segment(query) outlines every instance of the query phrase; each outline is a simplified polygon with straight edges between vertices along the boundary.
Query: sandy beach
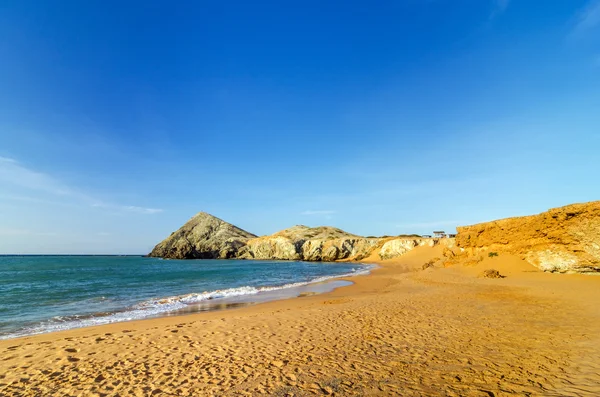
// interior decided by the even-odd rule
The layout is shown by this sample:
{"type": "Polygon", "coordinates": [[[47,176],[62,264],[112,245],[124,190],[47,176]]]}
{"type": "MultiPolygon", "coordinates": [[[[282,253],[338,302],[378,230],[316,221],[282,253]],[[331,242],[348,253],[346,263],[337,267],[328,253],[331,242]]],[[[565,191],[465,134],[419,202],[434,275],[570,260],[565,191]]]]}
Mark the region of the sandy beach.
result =
{"type": "Polygon", "coordinates": [[[406,397],[600,397],[600,0],[556,1],[487,0],[311,1],[0,1],[0,397],[319,397],[397,396],[406,397]]]}
{"type": "Polygon", "coordinates": [[[352,278],[353,285],[328,293],[211,312],[114,324],[0,341],[0,396],[194,396],[249,395],[298,396],[324,395],[477,396],[532,395],[553,396],[600,396],[600,277],[544,273],[511,255],[502,255],[468,266],[461,264],[445,268],[439,263],[423,270],[424,263],[442,255],[439,247],[420,247],[396,259],[385,261],[369,258],[363,262],[381,265],[369,275],[352,278]],[[506,278],[483,278],[480,273],[489,268],[497,269],[506,278]]]}

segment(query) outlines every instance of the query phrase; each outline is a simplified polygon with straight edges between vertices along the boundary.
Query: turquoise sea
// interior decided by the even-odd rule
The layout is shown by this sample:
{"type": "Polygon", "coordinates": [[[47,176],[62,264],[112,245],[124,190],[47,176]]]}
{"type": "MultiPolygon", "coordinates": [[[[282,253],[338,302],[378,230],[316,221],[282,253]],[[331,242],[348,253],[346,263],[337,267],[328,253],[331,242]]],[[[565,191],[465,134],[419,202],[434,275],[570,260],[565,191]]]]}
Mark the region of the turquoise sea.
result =
{"type": "Polygon", "coordinates": [[[0,256],[0,339],[116,322],[219,308],[226,304],[247,303],[296,295],[304,290],[308,290],[331,278],[368,273],[370,266],[354,264],[307,262],[223,260],[165,260],[154,258],[127,256],[0,256]]]}

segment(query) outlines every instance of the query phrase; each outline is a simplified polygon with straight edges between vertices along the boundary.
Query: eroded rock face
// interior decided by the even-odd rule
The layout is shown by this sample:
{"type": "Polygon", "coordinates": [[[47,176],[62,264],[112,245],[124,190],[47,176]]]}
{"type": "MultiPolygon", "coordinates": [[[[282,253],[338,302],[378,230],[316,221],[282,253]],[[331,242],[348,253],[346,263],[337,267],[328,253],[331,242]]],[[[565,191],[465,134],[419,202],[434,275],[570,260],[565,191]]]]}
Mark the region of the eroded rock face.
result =
{"type": "Polygon", "coordinates": [[[322,261],[335,261],[345,259],[354,259],[359,260],[369,255],[375,245],[380,241],[376,238],[365,238],[348,233],[336,228],[328,227],[321,227],[311,228],[300,225],[276,233],[270,236],[264,236],[249,240],[246,245],[246,250],[238,256],[244,259],[264,259],[322,261]]]}
{"type": "Polygon", "coordinates": [[[380,259],[388,259],[396,257],[401,255],[413,249],[418,246],[425,245],[431,246],[435,245],[436,240],[432,239],[393,239],[384,243],[379,253],[380,259]]]}
{"type": "Polygon", "coordinates": [[[321,261],[323,257],[323,240],[307,240],[302,246],[302,255],[304,260],[311,261],[321,261]]]}
{"type": "Polygon", "coordinates": [[[197,214],[181,228],[155,247],[149,256],[182,259],[206,259],[210,258],[233,259],[292,260],[322,261],[361,260],[375,254],[381,259],[395,258],[421,246],[443,245],[446,264],[477,262],[490,252],[504,252],[518,255],[540,269],[552,272],[600,272],[600,201],[581,204],[576,204],[550,210],[539,215],[511,218],[459,228],[456,239],[440,239],[409,237],[365,238],[331,227],[320,227],[312,228],[301,225],[286,229],[269,236],[258,237],[206,213],[197,214]]]}
{"type": "Polygon", "coordinates": [[[425,246],[431,247],[439,245],[443,246],[445,251],[455,247],[455,240],[452,238],[445,238],[441,239],[437,238],[411,238],[399,237],[397,238],[389,238],[385,240],[378,253],[379,257],[384,260],[398,257],[418,247],[425,246]]]}
{"type": "Polygon", "coordinates": [[[395,258],[421,245],[433,245],[438,241],[433,239],[397,238],[368,238],[355,235],[333,227],[320,227],[312,228],[301,225],[286,229],[269,236],[258,237],[210,215],[205,213],[199,213],[181,228],[155,247],[149,256],[180,259],[243,259],[276,260],[335,261],[344,260],[361,260],[377,253],[381,259],[395,258]]]}
{"type": "Polygon", "coordinates": [[[600,201],[581,204],[575,204],[550,210],[537,215],[504,219],[491,222],[457,228],[458,232],[456,243],[466,256],[482,255],[488,252],[504,252],[518,255],[543,271],[570,273],[600,272],[600,201]]]}
{"type": "Polygon", "coordinates": [[[283,236],[269,236],[267,237],[260,237],[248,241],[246,253],[240,258],[247,259],[280,260],[302,260],[301,253],[296,241],[283,236]]]}
{"type": "Polygon", "coordinates": [[[256,236],[209,214],[201,212],[190,219],[187,223],[156,246],[148,256],[175,259],[218,259],[233,258],[237,256],[237,252],[244,246],[248,240],[256,236]]]}

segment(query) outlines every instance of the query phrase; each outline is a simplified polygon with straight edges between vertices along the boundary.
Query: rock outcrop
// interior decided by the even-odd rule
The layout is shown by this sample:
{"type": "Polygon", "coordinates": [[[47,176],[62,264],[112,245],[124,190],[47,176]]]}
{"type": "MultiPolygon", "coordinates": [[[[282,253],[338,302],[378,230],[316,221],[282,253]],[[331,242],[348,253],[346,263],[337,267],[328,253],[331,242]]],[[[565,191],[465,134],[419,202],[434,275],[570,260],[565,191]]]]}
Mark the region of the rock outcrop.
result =
{"type": "Polygon", "coordinates": [[[220,259],[235,258],[237,254],[246,244],[248,240],[256,236],[209,214],[200,211],[179,229],[156,246],[148,256],[175,259],[220,259]]]}
{"type": "Polygon", "coordinates": [[[376,238],[364,238],[333,227],[321,227],[311,228],[303,225],[299,225],[276,233],[270,236],[259,237],[248,241],[246,249],[240,254],[240,258],[251,259],[273,259],[319,261],[334,261],[346,259],[353,259],[358,260],[370,255],[374,247],[379,243],[380,239],[376,238]]]}
{"type": "Polygon", "coordinates": [[[567,273],[583,273],[600,272],[600,201],[581,204],[575,204],[553,209],[538,215],[511,218],[457,228],[456,244],[462,251],[459,256],[479,257],[494,252],[515,254],[543,271],[567,273]]]}
{"type": "Polygon", "coordinates": [[[269,236],[258,237],[208,214],[199,213],[178,230],[154,248],[148,256],[176,259],[236,259],[320,261],[359,260],[375,255],[382,259],[395,258],[419,246],[433,246],[443,240],[445,244],[453,246],[454,239],[440,239],[405,237],[361,237],[333,227],[318,227],[312,228],[301,225],[286,229],[269,236]]]}
{"type": "Polygon", "coordinates": [[[436,239],[428,238],[430,239],[391,239],[385,242],[381,248],[379,255],[383,259],[390,259],[401,255],[419,246],[433,246],[440,240],[436,239]]]}
{"type": "Polygon", "coordinates": [[[408,236],[388,237],[361,237],[333,227],[320,227],[312,228],[300,225],[266,236],[258,237],[202,211],[153,249],[149,256],[182,259],[245,259],[326,261],[352,260],[359,261],[375,255],[382,260],[398,257],[418,247],[442,244],[446,265],[460,263],[479,263],[485,255],[501,252],[515,254],[544,271],[565,273],[572,272],[583,273],[600,272],[600,201],[552,209],[539,215],[511,218],[457,228],[458,232],[456,239],[421,238],[408,236]]]}

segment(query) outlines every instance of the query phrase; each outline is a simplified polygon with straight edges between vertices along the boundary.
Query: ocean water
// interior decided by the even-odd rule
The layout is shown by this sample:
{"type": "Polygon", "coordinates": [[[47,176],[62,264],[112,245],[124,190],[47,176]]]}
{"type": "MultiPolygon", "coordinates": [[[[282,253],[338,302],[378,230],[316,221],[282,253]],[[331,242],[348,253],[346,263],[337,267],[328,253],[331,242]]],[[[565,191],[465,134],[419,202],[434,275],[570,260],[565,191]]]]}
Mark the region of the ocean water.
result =
{"type": "Polygon", "coordinates": [[[344,263],[219,260],[165,260],[154,258],[126,256],[0,256],[0,339],[4,339],[48,332],[194,311],[194,307],[217,307],[220,302],[259,302],[276,293],[294,290],[340,276],[348,276],[368,273],[370,266],[344,263]]]}

